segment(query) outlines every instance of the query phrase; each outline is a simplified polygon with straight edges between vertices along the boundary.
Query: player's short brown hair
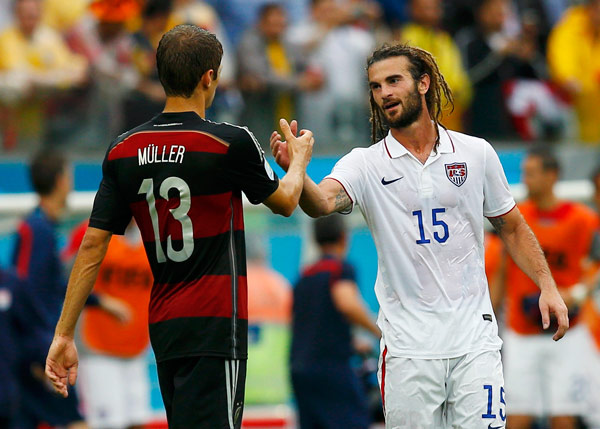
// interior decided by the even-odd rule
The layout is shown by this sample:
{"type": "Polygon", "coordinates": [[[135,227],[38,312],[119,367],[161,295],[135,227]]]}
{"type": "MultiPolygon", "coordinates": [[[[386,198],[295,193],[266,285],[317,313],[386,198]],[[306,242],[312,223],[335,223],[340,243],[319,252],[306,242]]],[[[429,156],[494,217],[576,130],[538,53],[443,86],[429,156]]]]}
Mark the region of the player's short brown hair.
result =
{"type": "Polygon", "coordinates": [[[157,62],[158,76],[167,96],[174,96],[190,98],[198,85],[202,76],[209,70],[214,70],[214,78],[216,79],[223,54],[222,45],[214,34],[195,25],[185,24],[175,27],[163,35],[159,43],[156,56],[157,62]]]}

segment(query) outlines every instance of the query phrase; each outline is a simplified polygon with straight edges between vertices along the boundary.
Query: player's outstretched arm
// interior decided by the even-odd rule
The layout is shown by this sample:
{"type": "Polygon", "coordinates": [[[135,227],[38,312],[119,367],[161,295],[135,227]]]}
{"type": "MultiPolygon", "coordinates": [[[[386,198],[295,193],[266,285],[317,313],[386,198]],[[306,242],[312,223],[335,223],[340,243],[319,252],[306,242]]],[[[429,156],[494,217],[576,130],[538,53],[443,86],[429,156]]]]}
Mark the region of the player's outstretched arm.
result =
{"type": "Polygon", "coordinates": [[[67,384],[74,385],[77,377],[78,359],[77,351],[74,342],[74,334],[76,323],[88,297],[94,286],[100,265],[105,255],[112,233],[103,230],[89,227],[86,232],[78,253],[70,276],[62,312],[55,331],[55,335],[47,357],[45,371],[56,391],[64,397],[68,397],[67,384]]]}
{"type": "MultiPolygon", "coordinates": [[[[300,197],[299,203],[303,211],[311,217],[316,218],[347,209],[353,203],[339,182],[329,179],[324,179],[318,186],[306,173],[304,176],[302,193],[300,197]]],[[[282,141],[282,137],[278,132],[274,131],[271,136],[270,141],[271,152],[279,166],[287,172],[290,165],[287,141],[282,141]]],[[[291,126],[291,131],[294,135],[297,130],[297,125],[296,121],[292,121],[291,126]]]]}
{"type": "Polygon", "coordinates": [[[535,236],[516,206],[515,208],[508,213],[502,216],[489,219],[503,241],[510,255],[518,266],[537,284],[541,291],[539,305],[542,318],[543,328],[547,329],[550,323],[550,314],[554,313],[558,322],[558,328],[552,339],[556,341],[563,337],[569,326],[568,310],[558,290],[549,268],[543,252],[535,236]]]}
{"type": "Polygon", "coordinates": [[[312,155],[312,148],[314,143],[314,139],[311,131],[305,130],[301,132],[299,137],[296,137],[297,124],[292,120],[293,132],[288,123],[285,119],[280,119],[280,126],[285,136],[287,143],[288,168],[286,169],[287,173],[280,181],[278,189],[263,202],[268,207],[275,213],[290,216],[298,205],[303,186],[303,180],[305,175],[306,169],[312,155]]]}

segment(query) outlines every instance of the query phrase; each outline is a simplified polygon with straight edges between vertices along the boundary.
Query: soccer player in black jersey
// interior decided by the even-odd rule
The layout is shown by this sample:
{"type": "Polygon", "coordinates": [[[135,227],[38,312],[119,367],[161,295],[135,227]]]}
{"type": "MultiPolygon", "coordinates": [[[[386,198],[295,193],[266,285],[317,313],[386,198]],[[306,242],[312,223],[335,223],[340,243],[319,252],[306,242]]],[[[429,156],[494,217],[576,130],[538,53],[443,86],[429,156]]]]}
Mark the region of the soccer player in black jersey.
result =
{"type": "Polygon", "coordinates": [[[298,204],[306,168],[314,142],[311,131],[303,131],[296,138],[285,119],[280,123],[289,142],[290,169],[280,181],[272,171],[256,139],[246,128],[204,120],[205,109],[210,106],[217,88],[222,46],[213,34],[192,25],[180,25],[166,33],[161,40],[157,52],[157,68],[167,99],[164,111],[147,122],[118,137],[109,147],[103,163],[103,178],[95,199],[89,225],[73,267],[63,309],[47,359],[46,372],[58,392],[67,397],[67,385],[76,383],[78,359],[73,337],[75,325],[86,298],[92,289],[102,260],[112,234],[122,234],[133,215],[140,228],[154,277],[149,312],[150,337],[158,365],[159,381],[170,428],[237,428],[241,427],[247,352],[247,294],[242,191],[253,204],[263,203],[275,213],[289,216],[298,204]]]}

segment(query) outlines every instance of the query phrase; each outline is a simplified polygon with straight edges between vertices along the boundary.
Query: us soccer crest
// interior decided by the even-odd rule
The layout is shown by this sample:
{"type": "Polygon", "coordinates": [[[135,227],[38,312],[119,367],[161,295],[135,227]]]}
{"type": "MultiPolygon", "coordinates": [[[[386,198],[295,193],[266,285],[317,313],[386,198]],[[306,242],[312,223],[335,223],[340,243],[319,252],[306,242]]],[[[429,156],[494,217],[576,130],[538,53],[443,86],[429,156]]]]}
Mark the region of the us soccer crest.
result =
{"type": "Polygon", "coordinates": [[[463,162],[461,163],[445,164],[445,169],[447,178],[455,185],[459,187],[466,181],[467,175],[467,164],[463,162]]]}

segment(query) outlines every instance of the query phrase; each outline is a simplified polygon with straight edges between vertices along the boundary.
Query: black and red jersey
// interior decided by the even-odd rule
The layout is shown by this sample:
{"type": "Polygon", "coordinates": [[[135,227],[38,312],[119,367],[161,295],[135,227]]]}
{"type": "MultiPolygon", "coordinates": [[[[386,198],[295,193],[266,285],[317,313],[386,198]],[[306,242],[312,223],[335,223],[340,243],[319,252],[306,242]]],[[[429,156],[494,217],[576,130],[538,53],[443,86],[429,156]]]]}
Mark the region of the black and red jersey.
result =
{"type": "Polygon", "coordinates": [[[120,136],[109,147],[103,165],[103,176],[90,219],[90,226],[122,234],[133,215],[141,231],[146,251],[154,277],[149,309],[150,337],[157,361],[196,355],[242,358],[247,357],[247,292],[242,191],[253,204],[261,203],[278,188],[278,178],[268,164],[256,139],[246,128],[204,120],[194,112],[161,113],[150,121],[120,136]]]}

